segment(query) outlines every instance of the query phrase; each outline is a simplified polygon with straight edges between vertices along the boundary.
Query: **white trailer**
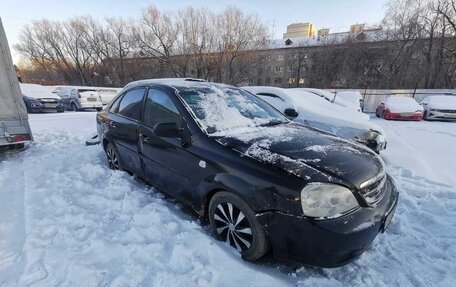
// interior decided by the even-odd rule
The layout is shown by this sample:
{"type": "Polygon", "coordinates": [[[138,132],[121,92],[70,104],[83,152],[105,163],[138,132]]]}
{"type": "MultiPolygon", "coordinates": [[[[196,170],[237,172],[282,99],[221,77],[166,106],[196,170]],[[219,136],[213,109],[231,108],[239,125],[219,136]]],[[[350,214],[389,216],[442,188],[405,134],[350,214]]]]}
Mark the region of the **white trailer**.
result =
{"type": "Polygon", "coordinates": [[[32,134],[28,120],[28,116],[13,63],[6,36],[6,35],[0,18],[0,153],[11,150],[23,149],[27,143],[33,140],[32,134]]]}

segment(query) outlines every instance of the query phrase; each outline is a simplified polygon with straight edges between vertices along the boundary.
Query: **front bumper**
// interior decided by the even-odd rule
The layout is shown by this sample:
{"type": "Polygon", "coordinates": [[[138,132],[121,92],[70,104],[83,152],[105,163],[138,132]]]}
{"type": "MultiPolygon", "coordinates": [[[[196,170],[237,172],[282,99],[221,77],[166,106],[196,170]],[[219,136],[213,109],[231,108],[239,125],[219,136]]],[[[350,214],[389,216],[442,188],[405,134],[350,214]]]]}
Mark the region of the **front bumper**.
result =
{"type": "Polygon", "coordinates": [[[427,117],[427,119],[445,120],[456,120],[456,113],[449,113],[434,111],[429,111],[427,117]]]}
{"type": "Polygon", "coordinates": [[[423,117],[423,113],[419,112],[420,113],[385,113],[384,118],[390,120],[406,120],[417,121],[421,121],[423,117]]]}
{"type": "Polygon", "coordinates": [[[378,234],[384,230],[392,219],[398,200],[398,193],[392,181],[385,196],[376,207],[367,207],[361,208],[351,213],[336,219],[318,220],[277,212],[268,212],[257,215],[258,220],[265,228],[271,243],[274,257],[279,260],[294,262],[306,265],[322,267],[336,267],[344,265],[355,259],[367,249],[378,234]]]}
{"type": "Polygon", "coordinates": [[[36,112],[55,111],[63,111],[64,109],[63,105],[59,102],[42,102],[34,101],[36,102],[32,102],[28,103],[29,110],[31,110],[32,112],[36,112]]]}

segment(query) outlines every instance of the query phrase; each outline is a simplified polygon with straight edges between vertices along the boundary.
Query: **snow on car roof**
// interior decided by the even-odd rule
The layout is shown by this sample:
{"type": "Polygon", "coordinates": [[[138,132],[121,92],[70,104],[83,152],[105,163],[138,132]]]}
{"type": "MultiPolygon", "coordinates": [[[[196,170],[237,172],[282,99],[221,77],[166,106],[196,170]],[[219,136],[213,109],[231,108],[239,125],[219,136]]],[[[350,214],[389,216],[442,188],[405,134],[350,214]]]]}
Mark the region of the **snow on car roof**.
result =
{"type": "Polygon", "coordinates": [[[437,95],[433,96],[429,96],[424,99],[425,100],[428,102],[436,103],[447,104],[452,103],[450,104],[456,103],[456,96],[442,95],[437,95]]]}
{"type": "Polygon", "coordinates": [[[393,103],[417,103],[415,99],[411,97],[390,97],[388,98],[387,98],[386,102],[393,103]]]}

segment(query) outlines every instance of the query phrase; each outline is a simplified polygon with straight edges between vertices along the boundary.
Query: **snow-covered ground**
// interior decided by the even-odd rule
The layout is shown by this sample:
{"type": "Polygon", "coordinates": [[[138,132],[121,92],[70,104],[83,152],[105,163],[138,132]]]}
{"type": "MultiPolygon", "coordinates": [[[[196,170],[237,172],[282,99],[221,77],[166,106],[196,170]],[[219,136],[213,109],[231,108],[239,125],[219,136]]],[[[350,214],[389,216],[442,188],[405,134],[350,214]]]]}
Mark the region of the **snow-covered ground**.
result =
{"type": "Polygon", "coordinates": [[[168,199],[125,173],[108,170],[103,152],[99,146],[85,146],[84,141],[95,129],[95,112],[71,113],[43,114],[31,115],[30,120],[36,142],[25,152],[2,159],[0,163],[0,286],[294,286],[454,286],[456,276],[456,123],[432,122],[391,122],[375,119],[387,132],[389,145],[382,155],[390,173],[395,179],[401,194],[395,217],[387,232],[378,236],[371,248],[353,263],[337,269],[295,268],[268,260],[255,264],[245,262],[230,248],[212,238],[209,230],[179,204],[168,199]]]}

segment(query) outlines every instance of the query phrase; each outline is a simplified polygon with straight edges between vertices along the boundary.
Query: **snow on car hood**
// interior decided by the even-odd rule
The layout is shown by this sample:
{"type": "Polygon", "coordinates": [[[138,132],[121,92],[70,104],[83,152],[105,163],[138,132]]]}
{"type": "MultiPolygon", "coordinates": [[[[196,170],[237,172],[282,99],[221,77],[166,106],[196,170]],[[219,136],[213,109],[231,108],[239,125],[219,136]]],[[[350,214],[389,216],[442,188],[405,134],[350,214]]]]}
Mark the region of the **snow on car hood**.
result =
{"type": "Polygon", "coordinates": [[[439,109],[448,109],[452,110],[455,109],[456,111],[456,96],[429,96],[422,101],[428,102],[427,106],[428,108],[439,109]]]}
{"type": "Polygon", "coordinates": [[[412,113],[418,111],[423,111],[423,107],[422,107],[417,103],[415,99],[408,97],[389,97],[385,102],[385,108],[390,110],[390,112],[395,113],[412,113]]]}
{"type": "Polygon", "coordinates": [[[296,124],[283,124],[278,126],[261,128],[241,133],[233,133],[217,139],[222,144],[240,152],[244,155],[269,164],[309,181],[338,181],[353,188],[359,188],[360,184],[376,176],[383,171],[383,162],[379,157],[367,148],[328,134],[296,124]]]}
{"type": "Polygon", "coordinates": [[[33,98],[43,98],[62,99],[57,95],[52,93],[52,91],[56,88],[52,86],[44,86],[36,84],[25,84],[21,83],[20,86],[22,94],[28,97],[33,98]]]}

